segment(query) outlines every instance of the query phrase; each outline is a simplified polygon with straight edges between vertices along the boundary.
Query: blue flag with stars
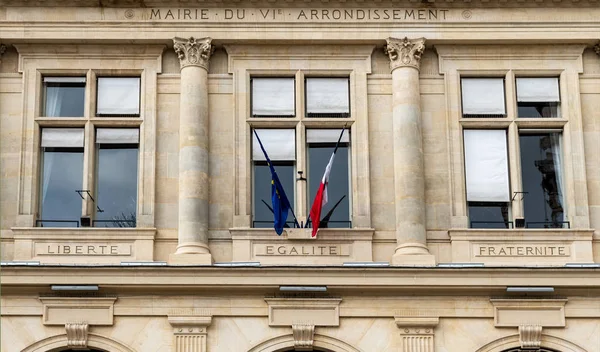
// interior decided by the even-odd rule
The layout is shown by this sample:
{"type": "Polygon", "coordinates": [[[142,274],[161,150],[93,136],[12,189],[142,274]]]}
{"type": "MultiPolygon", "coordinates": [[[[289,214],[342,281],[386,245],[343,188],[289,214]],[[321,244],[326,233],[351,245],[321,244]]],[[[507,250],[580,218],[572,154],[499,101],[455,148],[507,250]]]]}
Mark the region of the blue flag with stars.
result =
{"type": "Polygon", "coordinates": [[[253,130],[262,151],[265,157],[271,173],[271,196],[274,219],[274,228],[277,234],[281,235],[287,220],[288,212],[291,207],[282,185],[262,143],[255,129],[253,130]]]}

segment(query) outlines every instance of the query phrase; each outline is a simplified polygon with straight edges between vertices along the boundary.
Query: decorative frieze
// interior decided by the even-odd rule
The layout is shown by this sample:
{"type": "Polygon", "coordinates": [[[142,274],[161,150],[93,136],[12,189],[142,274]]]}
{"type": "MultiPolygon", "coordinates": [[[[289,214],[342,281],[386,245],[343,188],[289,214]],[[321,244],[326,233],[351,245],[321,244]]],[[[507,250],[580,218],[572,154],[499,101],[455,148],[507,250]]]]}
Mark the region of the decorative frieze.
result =
{"type": "Polygon", "coordinates": [[[69,348],[78,349],[87,348],[88,338],[88,331],[89,325],[84,322],[79,322],[75,323],[66,323],[65,327],[67,338],[67,344],[69,348]]]}
{"type": "Polygon", "coordinates": [[[309,323],[293,323],[292,327],[294,342],[294,347],[295,351],[313,351],[314,335],[315,326],[309,323]]]}
{"type": "Polygon", "coordinates": [[[537,350],[541,347],[542,327],[541,325],[520,325],[519,328],[519,339],[522,349],[528,349],[537,350]]]}
{"type": "Polygon", "coordinates": [[[410,40],[406,37],[403,39],[390,38],[386,39],[387,43],[384,49],[386,54],[388,54],[390,61],[390,67],[391,71],[399,67],[412,67],[418,70],[420,69],[420,61],[425,49],[425,38],[412,39],[410,40]]]}
{"type": "Polygon", "coordinates": [[[208,71],[210,58],[215,48],[211,45],[212,39],[207,37],[206,38],[198,39],[191,37],[189,39],[179,38],[173,38],[174,45],[174,49],[180,61],[180,68],[182,69],[188,66],[196,66],[204,68],[208,71]]]}

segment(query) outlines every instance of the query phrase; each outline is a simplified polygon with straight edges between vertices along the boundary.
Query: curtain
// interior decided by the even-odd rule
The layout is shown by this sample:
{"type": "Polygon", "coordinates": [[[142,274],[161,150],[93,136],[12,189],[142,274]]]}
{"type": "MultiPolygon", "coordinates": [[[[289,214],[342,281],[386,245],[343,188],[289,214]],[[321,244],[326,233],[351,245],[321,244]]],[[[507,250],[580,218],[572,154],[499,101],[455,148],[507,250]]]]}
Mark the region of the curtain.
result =
{"type": "Polygon", "coordinates": [[[45,117],[60,117],[62,103],[64,96],[64,91],[60,87],[56,86],[46,86],[46,94],[45,117]]]}
{"type": "Polygon", "coordinates": [[[554,219],[552,220],[563,221],[564,219],[564,192],[563,169],[563,165],[561,147],[561,133],[551,133],[550,135],[552,147],[552,150],[551,150],[554,163],[554,166],[556,182],[558,195],[558,199],[560,206],[563,210],[562,219],[554,219]]]}

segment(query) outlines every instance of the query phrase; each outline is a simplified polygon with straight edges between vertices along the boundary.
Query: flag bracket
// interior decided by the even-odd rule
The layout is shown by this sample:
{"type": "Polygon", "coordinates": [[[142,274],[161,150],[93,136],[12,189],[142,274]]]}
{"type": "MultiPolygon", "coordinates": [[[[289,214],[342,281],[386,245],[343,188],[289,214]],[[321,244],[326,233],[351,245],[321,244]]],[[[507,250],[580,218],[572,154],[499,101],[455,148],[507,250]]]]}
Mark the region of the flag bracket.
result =
{"type": "Polygon", "coordinates": [[[308,180],[304,177],[303,176],[303,171],[297,171],[298,175],[298,178],[297,176],[296,181],[305,181],[308,180]]]}

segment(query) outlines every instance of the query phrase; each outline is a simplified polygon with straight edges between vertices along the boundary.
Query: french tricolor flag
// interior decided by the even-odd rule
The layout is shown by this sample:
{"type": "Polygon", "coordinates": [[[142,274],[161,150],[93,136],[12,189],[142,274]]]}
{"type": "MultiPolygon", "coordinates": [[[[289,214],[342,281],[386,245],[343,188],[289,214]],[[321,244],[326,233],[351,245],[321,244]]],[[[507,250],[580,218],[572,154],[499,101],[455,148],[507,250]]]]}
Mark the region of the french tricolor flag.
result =
{"type": "Polygon", "coordinates": [[[320,184],[311,208],[310,213],[310,217],[312,221],[312,237],[316,236],[319,228],[321,217],[321,212],[323,207],[327,204],[328,200],[327,188],[328,184],[329,177],[334,159],[345,130],[345,128],[343,128],[334,150],[326,167],[322,180],[320,184]]]}

